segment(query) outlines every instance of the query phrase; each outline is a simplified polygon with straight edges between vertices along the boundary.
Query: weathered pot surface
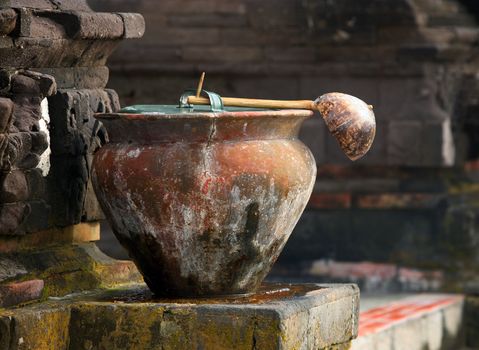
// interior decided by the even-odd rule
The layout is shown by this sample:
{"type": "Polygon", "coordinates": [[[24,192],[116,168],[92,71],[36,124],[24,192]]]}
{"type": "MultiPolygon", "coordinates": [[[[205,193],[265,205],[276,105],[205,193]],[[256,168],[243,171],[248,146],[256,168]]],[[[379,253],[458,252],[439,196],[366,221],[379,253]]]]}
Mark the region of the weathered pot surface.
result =
{"type": "Polygon", "coordinates": [[[238,110],[215,113],[198,110],[183,113],[183,109],[163,106],[164,113],[123,113],[98,115],[110,135],[110,143],[100,149],[95,156],[93,168],[93,180],[98,199],[118,239],[127,250],[144,276],[145,281],[155,294],[166,296],[210,296],[249,293],[257,289],[281,251],[304,209],[312,191],[316,173],[315,161],[310,151],[297,137],[302,121],[313,114],[309,110],[238,110]]]}

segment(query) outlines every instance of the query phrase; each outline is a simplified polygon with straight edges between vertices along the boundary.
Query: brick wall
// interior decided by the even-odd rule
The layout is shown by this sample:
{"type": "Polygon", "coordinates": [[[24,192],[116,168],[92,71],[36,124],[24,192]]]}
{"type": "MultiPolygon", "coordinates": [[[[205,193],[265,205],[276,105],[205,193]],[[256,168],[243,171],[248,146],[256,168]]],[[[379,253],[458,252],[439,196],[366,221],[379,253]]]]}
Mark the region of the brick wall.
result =
{"type": "MultiPolygon", "coordinates": [[[[207,71],[206,88],[227,96],[296,99],[314,98],[326,92],[340,91],[356,95],[374,105],[378,123],[377,139],[370,153],[359,164],[403,166],[450,166],[462,163],[467,156],[462,147],[469,141],[462,119],[470,101],[460,86],[475,86],[475,54],[478,30],[473,17],[460,5],[453,0],[375,1],[357,0],[326,1],[274,0],[259,1],[245,0],[223,1],[219,0],[183,1],[124,0],[119,1],[91,0],[92,6],[104,10],[121,9],[138,11],[145,15],[148,31],[143,39],[120,48],[110,59],[111,75],[110,85],[118,91],[123,104],[142,103],[175,103],[183,89],[195,86],[201,71],[207,71]]],[[[301,136],[312,149],[319,163],[349,164],[347,160],[317,117],[307,122],[301,136]]]]}

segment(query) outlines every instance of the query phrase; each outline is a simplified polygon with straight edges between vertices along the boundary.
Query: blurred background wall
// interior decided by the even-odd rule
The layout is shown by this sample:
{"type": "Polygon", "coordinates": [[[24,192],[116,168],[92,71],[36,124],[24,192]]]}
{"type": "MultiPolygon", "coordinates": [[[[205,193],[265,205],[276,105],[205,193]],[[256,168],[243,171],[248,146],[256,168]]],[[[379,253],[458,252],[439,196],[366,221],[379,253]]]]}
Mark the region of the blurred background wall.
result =
{"type": "MultiPolygon", "coordinates": [[[[276,268],[276,274],[328,275],[335,265],[330,261],[349,262],[372,262],[392,267],[389,274],[394,282],[384,288],[401,288],[403,266],[414,270],[419,279],[434,276],[444,288],[474,288],[479,256],[479,146],[478,4],[474,1],[436,0],[189,0],[90,0],[91,7],[98,11],[129,11],[143,13],[148,28],[143,39],[123,45],[110,59],[110,86],[119,93],[122,105],[145,103],[176,103],[183,89],[196,86],[201,71],[207,71],[205,88],[226,96],[292,99],[313,99],[326,92],[339,91],[355,95],[373,105],[378,123],[376,140],[370,153],[353,164],[343,154],[318,117],[305,122],[300,136],[314,153],[318,166],[317,184],[309,205],[285,249],[276,268]]],[[[366,269],[360,275],[367,278],[371,271],[366,269]]]]}

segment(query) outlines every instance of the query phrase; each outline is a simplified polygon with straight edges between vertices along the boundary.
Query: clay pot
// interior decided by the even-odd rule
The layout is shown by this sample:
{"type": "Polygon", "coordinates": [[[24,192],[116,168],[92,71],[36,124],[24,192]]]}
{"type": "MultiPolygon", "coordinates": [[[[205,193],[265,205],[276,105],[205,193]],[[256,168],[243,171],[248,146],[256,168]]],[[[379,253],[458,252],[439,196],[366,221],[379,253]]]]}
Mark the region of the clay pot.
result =
{"type": "Polygon", "coordinates": [[[297,137],[302,122],[313,114],[309,110],[283,110],[278,111],[249,111],[214,113],[205,112],[166,114],[106,114],[98,116],[108,130],[111,142],[96,152],[93,167],[93,181],[98,198],[116,236],[129,253],[144,277],[145,281],[156,295],[189,297],[239,294],[255,292],[279,255],[306,205],[312,191],[316,173],[315,161],[310,151],[297,137]]]}

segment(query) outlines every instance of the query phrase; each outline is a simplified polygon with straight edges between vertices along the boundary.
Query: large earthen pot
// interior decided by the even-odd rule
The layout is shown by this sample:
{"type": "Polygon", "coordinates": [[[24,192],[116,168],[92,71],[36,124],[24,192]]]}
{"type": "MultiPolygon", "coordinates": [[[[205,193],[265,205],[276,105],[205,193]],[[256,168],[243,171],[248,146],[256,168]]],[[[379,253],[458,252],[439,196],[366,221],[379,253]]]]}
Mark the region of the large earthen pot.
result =
{"type": "Polygon", "coordinates": [[[161,296],[190,297],[240,294],[255,292],[279,255],[306,205],[312,191],[316,173],[316,164],[311,152],[297,137],[302,122],[313,114],[309,110],[269,110],[257,111],[239,110],[216,113],[163,106],[158,108],[162,113],[136,112],[98,115],[110,135],[110,143],[100,149],[95,156],[93,167],[93,181],[98,198],[116,236],[129,253],[154,293],[161,296]]]}

